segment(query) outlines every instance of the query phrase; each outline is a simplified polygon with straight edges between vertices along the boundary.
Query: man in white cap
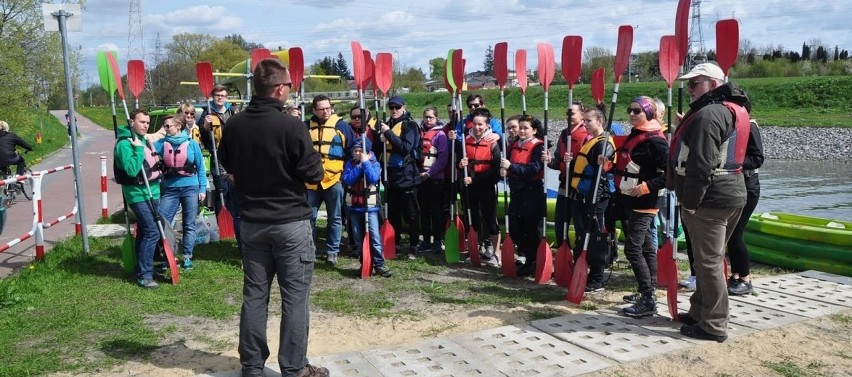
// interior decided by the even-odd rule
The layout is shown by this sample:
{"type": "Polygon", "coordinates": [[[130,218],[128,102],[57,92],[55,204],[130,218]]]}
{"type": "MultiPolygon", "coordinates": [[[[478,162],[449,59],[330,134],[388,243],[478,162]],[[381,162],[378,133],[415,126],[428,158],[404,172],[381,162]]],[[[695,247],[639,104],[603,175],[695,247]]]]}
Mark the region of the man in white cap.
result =
{"type": "Polygon", "coordinates": [[[678,79],[687,81],[688,92],[692,100],[690,107],[677,128],[671,142],[668,172],[669,189],[674,189],[681,205],[683,224],[690,232],[697,283],[696,290],[690,299],[690,310],[678,315],[684,324],[680,330],[682,334],[694,338],[722,342],[727,339],[727,327],[729,316],[728,296],[723,267],[725,244],[732,234],[746,201],[746,192],[742,168],[749,132],[749,116],[750,102],[746,93],[733,84],[725,82],[723,71],[714,63],[702,63],[678,79]]]}

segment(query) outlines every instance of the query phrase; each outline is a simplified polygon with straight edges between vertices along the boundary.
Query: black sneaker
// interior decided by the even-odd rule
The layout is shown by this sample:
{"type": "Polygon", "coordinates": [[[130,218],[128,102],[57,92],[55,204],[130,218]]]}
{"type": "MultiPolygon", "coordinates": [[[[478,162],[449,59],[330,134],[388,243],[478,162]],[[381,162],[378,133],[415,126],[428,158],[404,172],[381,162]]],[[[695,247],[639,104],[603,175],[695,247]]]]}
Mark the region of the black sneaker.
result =
{"type": "Polygon", "coordinates": [[[693,325],[698,323],[699,322],[686,312],[679,312],[678,315],[678,320],[685,325],[693,325]]]}
{"type": "Polygon", "coordinates": [[[623,301],[626,303],[635,303],[641,298],[641,294],[637,292],[635,293],[623,296],[623,301]]]}
{"type": "Polygon", "coordinates": [[[525,277],[533,275],[535,271],[535,264],[534,262],[532,263],[526,263],[517,268],[516,275],[519,277],[525,277]]]}
{"type": "Polygon", "coordinates": [[[690,325],[685,325],[680,328],[680,332],[685,336],[696,339],[704,340],[708,340],[715,341],[721,343],[727,339],[727,335],[715,335],[708,333],[704,330],[697,324],[690,325]]]}
{"type": "Polygon", "coordinates": [[[585,293],[594,293],[604,291],[604,289],[603,284],[599,283],[594,283],[594,282],[588,284],[585,289],[585,293]]]}
{"type": "Polygon", "coordinates": [[[381,265],[383,266],[375,267],[375,274],[384,277],[388,278],[392,276],[392,272],[387,266],[381,265]]]}
{"type": "Polygon", "coordinates": [[[657,313],[655,298],[651,295],[642,295],[640,299],[631,306],[623,309],[623,313],[627,316],[636,318],[648,316],[653,315],[657,313]]]}
{"type": "Polygon", "coordinates": [[[736,282],[728,286],[728,290],[729,294],[739,296],[753,294],[753,288],[752,284],[748,281],[746,281],[739,277],[736,282]]]}

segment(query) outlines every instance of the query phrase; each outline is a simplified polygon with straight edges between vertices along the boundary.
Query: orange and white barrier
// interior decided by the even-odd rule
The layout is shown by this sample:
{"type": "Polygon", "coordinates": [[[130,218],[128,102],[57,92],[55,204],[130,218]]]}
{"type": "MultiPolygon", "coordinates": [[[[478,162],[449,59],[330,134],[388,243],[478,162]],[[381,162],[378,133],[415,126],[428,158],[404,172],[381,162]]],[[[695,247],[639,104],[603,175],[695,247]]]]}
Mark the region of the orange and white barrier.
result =
{"type": "Polygon", "coordinates": [[[107,157],[105,156],[100,156],[101,172],[101,199],[102,211],[101,215],[102,219],[106,219],[109,217],[108,208],[107,183],[107,163],[106,165],[107,157]]]}

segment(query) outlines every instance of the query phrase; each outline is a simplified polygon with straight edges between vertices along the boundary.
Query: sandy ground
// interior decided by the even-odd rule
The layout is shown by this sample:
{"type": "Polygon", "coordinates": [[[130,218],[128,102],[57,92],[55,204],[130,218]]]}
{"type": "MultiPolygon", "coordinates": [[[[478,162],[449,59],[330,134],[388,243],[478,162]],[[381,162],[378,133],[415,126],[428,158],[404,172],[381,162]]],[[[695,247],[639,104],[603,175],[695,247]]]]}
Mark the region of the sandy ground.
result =
{"type": "MultiPolygon", "coordinates": [[[[844,320],[836,316],[819,318],[735,338],[721,344],[710,342],[688,349],[621,365],[600,372],[594,375],[653,376],[749,376],[780,375],[766,366],[797,367],[804,373],[786,375],[852,376],[852,324],[849,317],[852,310],[846,310],[844,320]]],[[[424,339],[456,333],[468,332],[529,321],[528,308],[502,309],[459,310],[448,307],[431,307],[421,320],[397,319],[362,319],[319,312],[312,313],[312,325],[308,357],[351,351],[358,351],[391,345],[414,343],[424,339]]],[[[237,318],[224,321],[171,317],[148,321],[151,326],[171,333],[148,359],[130,359],[122,365],[109,370],[97,371],[96,376],[191,376],[199,374],[238,370],[237,337],[237,318]]],[[[274,362],[277,346],[279,317],[273,315],[269,322],[269,338],[272,355],[269,362],[274,362]]],[[[561,303],[534,308],[568,314],[580,310],[561,303]]],[[[612,292],[599,300],[602,304],[620,295],[612,292]]],[[[55,376],[76,376],[69,374],[56,374],[55,376]]]]}

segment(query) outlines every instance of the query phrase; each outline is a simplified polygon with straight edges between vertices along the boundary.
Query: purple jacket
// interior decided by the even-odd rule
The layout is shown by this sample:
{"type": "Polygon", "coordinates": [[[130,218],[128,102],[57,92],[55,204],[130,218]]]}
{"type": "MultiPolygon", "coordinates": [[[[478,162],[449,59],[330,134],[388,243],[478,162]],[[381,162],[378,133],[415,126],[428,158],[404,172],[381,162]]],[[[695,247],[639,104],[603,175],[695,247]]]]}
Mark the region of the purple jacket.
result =
{"type": "MultiPolygon", "coordinates": [[[[432,145],[436,148],[437,152],[436,160],[427,172],[429,175],[430,179],[437,179],[444,180],[447,176],[446,169],[449,158],[449,144],[448,137],[442,129],[443,125],[439,122],[433,128],[438,130],[432,140],[432,145]]],[[[421,123],[420,128],[425,134],[426,130],[421,123]]]]}

